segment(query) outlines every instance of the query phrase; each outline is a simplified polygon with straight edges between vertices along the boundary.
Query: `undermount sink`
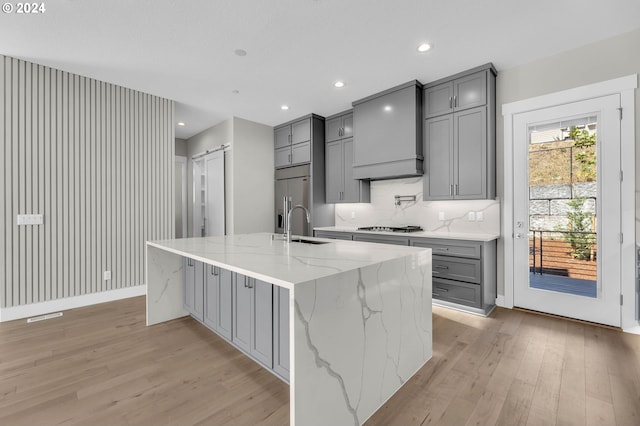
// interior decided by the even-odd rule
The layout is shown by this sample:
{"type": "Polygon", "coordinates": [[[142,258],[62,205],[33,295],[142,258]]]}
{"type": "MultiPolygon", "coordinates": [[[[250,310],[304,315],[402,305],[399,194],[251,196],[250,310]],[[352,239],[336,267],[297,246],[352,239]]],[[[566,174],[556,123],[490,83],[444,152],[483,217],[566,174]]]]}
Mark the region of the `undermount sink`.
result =
{"type": "Polygon", "coordinates": [[[323,244],[327,244],[331,242],[325,241],[320,241],[310,240],[298,238],[295,238],[291,240],[291,242],[295,242],[309,244],[318,245],[323,244]]]}

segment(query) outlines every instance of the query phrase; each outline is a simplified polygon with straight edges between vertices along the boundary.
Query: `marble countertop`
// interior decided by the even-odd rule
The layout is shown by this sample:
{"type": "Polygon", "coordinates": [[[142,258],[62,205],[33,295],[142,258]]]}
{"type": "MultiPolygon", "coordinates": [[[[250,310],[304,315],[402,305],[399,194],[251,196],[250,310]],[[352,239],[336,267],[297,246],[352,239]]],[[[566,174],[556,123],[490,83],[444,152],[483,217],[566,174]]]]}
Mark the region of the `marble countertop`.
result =
{"type": "Polygon", "coordinates": [[[319,279],[390,260],[413,255],[424,256],[432,254],[430,249],[400,246],[383,245],[372,243],[303,237],[305,239],[329,242],[324,244],[289,243],[281,239],[281,235],[276,234],[276,239],[272,239],[273,233],[257,233],[226,236],[164,240],[147,242],[148,245],[268,282],[291,289],[297,284],[319,279]]]}
{"type": "Polygon", "coordinates": [[[486,242],[496,240],[501,236],[496,234],[466,233],[442,232],[432,232],[428,231],[405,233],[392,232],[374,231],[368,231],[358,230],[357,227],[341,227],[332,226],[328,227],[317,227],[313,230],[320,231],[347,232],[356,233],[361,233],[383,235],[387,235],[413,237],[430,238],[436,238],[462,240],[486,242]]]}

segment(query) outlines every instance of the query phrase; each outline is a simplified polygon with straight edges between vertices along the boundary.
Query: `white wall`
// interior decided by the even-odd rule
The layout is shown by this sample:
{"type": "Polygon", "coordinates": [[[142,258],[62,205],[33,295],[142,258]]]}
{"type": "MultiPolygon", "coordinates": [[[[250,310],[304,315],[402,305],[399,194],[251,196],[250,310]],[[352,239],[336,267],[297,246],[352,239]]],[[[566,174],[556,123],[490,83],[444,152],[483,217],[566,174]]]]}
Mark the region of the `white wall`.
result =
{"type": "Polygon", "coordinates": [[[274,232],[274,161],[273,128],[269,126],[235,117],[233,117],[233,153],[235,157],[233,172],[234,193],[233,202],[233,234],[259,232],[274,232]]]}
{"type": "MultiPolygon", "coordinates": [[[[504,144],[504,126],[501,108],[503,104],[624,76],[640,72],[640,29],[635,31],[538,60],[531,63],[505,70],[499,70],[497,81],[497,161],[498,168],[497,179],[497,195],[504,197],[504,172],[500,166],[503,162],[504,144]]],[[[636,90],[636,171],[640,169],[640,150],[637,143],[640,132],[640,91],[636,90]]],[[[503,261],[504,255],[502,244],[498,243],[498,295],[504,295],[503,261]]],[[[640,173],[636,173],[636,241],[640,242],[640,194],[640,173]]]]}

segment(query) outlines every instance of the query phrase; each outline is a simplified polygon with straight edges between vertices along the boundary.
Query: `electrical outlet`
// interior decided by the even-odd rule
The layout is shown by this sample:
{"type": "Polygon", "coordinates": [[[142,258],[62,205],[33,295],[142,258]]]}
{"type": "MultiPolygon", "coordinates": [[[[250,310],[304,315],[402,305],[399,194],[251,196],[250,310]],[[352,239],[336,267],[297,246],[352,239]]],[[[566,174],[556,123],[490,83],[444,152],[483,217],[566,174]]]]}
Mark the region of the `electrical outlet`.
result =
{"type": "Polygon", "coordinates": [[[481,211],[477,211],[475,217],[476,217],[476,221],[483,221],[484,217],[483,216],[483,212],[481,211]]]}
{"type": "Polygon", "coordinates": [[[351,214],[351,219],[355,219],[356,218],[356,214],[355,211],[352,211],[351,214]]]}
{"type": "Polygon", "coordinates": [[[110,280],[111,278],[111,271],[104,271],[103,275],[103,279],[106,280],[110,280]]]}
{"type": "Polygon", "coordinates": [[[438,220],[443,221],[445,220],[445,212],[440,211],[439,213],[438,211],[438,220]]]}
{"type": "Polygon", "coordinates": [[[472,222],[475,221],[476,221],[476,213],[473,211],[469,212],[468,213],[468,221],[472,222]]]}
{"type": "Polygon", "coordinates": [[[17,225],[39,225],[43,224],[43,215],[41,214],[18,214],[17,217],[17,225]]]}

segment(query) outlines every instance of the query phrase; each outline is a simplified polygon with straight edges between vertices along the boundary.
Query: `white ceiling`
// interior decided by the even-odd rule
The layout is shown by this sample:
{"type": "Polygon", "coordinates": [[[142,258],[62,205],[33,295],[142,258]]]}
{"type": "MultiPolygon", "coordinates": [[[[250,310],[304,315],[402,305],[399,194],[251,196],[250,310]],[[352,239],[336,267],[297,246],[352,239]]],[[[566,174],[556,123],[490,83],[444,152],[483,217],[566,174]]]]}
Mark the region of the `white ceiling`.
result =
{"type": "Polygon", "coordinates": [[[636,29],[640,26],[640,0],[628,0],[289,0],[45,0],[46,13],[37,15],[0,14],[0,53],[110,82],[177,101],[175,121],[185,121],[188,126],[176,129],[176,137],[187,138],[232,116],[275,125],[311,112],[326,116],[349,108],[352,101],[413,79],[427,82],[492,61],[499,71],[546,56],[636,29]],[[415,48],[423,41],[429,41],[434,47],[429,53],[419,54],[415,48]],[[331,85],[340,78],[347,86],[338,90],[331,85]],[[242,58],[234,54],[235,49],[244,49],[249,53],[242,58]],[[288,111],[280,110],[282,104],[290,105],[288,111]]]}

